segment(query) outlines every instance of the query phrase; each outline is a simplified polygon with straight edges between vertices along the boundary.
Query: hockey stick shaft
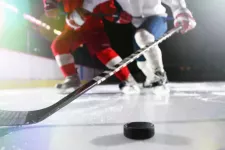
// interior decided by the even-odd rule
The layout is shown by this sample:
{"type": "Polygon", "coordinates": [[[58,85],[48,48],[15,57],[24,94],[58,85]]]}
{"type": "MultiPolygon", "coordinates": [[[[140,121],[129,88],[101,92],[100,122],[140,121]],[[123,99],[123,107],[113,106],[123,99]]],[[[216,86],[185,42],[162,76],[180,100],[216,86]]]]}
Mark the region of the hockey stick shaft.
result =
{"type": "Polygon", "coordinates": [[[158,40],[151,44],[139,50],[127,57],[117,65],[114,66],[114,68],[106,70],[98,76],[94,78],[89,82],[85,84],[70,94],[60,100],[56,103],[46,108],[40,110],[30,111],[10,111],[0,110],[0,125],[8,126],[21,125],[37,123],[45,119],[64,107],[68,104],[70,103],[97,85],[101,84],[103,82],[113,75],[121,69],[137,59],[147,51],[148,51],[153,47],[159,44],[171,36],[175,33],[179,31],[183,27],[178,27],[169,31],[163,36],[158,40]]]}
{"type": "Polygon", "coordinates": [[[155,46],[156,46],[183,28],[180,25],[179,27],[172,29],[169,31],[163,36],[158,40],[151,44],[139,50],[127,57],[122,61],[119,64],[115,65],[113,69],[109,69],[103,72],[99,75],[94,78],[90,81],[74,91],[53,105],[52,104],[51,108],[48,113],[41,117],[40,120],[43,120],[57,111],[76,99],[97,85],[101,84],[103,82],[110,77],[116,73],[121,69],[134,61],[146,52],[150,50],[155,46]]]}
{"type": "Polygon", "coordinates": [[[25,125],[32,124],[40,122],[47,118],[70,103],[95,86],[100,84],[120,70],[122,68],[126,66],[138,58],[147,51],[148,51],[153,47],[157,45],[168,38],[181,29],[181,27],[179,27],[171,30],[165,34],[165,35],[155,42],[149,45],[144,48],[139,50],[127,57],[117,65],[115,65],[113,69],[110,69],[105,71],[98,76],[94,78],[89,82],[85,84],[70,94],[60,100],[56,103],[46,108],[38,110],[30,111],[14,111],[0,110],[0,125],[2,126],[6,126],[25,125]]]}

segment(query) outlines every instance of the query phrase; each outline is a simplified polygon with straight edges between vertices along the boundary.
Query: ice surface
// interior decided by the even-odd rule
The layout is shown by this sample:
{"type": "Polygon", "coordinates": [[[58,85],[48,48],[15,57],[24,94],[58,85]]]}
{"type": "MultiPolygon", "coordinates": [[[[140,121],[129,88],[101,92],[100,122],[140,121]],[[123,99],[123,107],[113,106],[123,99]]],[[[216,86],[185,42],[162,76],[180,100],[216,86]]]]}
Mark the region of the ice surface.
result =
{"type": "MultiPolygon", "coordinates": [[[[39,124],[21,127],[0,127],[0,150],[9,150],[13,149],[18,150],[90,150],[125,150],[123,149],[136,150],[140,149],[145,150],[153,149],[156,150],[221,150],[225,148],[225,83],[212,83],[172,83],[168,84],[168,88],[144,89],[141,94],[133,95],[124,95],[119,92],[117,85],[104,85],[96,87],[84,95],[39,124]],[[123,124],[131,121],[148,121],[155,124],[156,134],[152,139],[144,141],[134,141],[127,139],[123,136],[123,124]]],[[[57,101],[65,95],[58,95],[56,90],[51,88],[41,89],[11,90],[0,90],[0,109],[17,110],[27,110],[38,109],[49,106],[57,101]]]]}

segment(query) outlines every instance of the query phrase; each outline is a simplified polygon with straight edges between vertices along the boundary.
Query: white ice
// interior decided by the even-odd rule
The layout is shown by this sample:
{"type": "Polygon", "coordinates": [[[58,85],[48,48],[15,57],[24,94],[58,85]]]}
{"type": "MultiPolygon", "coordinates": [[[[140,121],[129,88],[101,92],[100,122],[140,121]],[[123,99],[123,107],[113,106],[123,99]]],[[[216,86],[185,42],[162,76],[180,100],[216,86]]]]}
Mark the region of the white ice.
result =
{"type": "MultiPolygon", "coordinates": [[[[143,90],[141,94],[132,95],[128,96],[120,94],[116,85],[104,85],[98,86],[79,98],[50,117],[38,124],[20,127],[0,127],[0,150],[127,150],[200,150],[225,150],[225,83],[172,83],[168,84],[168,88],[147,89],[143,90]],[[156,132],[155,136],[151,139],[143,141],[135,141],[127,139],[123,135],[123,124],[133,121],[146,121],[154,123],[156,132]]],[[[7,90],[0,90],[0,109],[11,110],[29,110],[38,109],[49,106],[66,95],[58,95],[54,88],[37,89],[7,90]]]]}

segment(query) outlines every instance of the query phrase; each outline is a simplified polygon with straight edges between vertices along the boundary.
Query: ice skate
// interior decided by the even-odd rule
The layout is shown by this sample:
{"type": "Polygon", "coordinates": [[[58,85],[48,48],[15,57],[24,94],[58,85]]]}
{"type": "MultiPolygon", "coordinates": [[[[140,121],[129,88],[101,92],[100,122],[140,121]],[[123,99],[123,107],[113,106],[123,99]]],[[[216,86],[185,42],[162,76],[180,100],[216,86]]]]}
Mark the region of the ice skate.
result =
{"type": "Polygon", "coordinates": [[[130,76],[128,79],[129,80],[122,81],[119,85],[119,89],[123,92],[121,93],[128,94],[135,94],[140,93],[140,88],[138,84],[134,79],[134,78],[130,76]]]}
{"type": "Polygon", "coordinates": [[[168,81],[167,77],[166,72],[159,72],[159,71],[155,73],[155,76],[153,81],[148,79],[147,77],[144,83],[143,82],[143,87],[146,88],[152,88],[165,85],[168,81]]]}
{"type": "Polygon", "coordinates": [[[77,74],[75,75],[66,77],[63,83],[60,83],[56,85],[56,87],[59,91],[61,94],[70,93],[78,88],[81,84],[79,76],[77,74]]]}

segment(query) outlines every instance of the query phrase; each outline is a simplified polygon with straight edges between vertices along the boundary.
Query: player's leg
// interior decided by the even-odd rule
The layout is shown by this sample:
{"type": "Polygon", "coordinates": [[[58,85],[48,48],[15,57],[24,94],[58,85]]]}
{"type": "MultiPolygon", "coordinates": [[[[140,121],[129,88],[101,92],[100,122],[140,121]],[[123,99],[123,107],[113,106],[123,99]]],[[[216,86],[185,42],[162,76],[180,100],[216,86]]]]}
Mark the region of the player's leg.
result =
{"type": "Polygon", "coordinates": [[[57,63],[60,68],[61,71],[65,78],[64,82],[56,85],[56,88],[62,91],[62,92],[67,90],[68,89],[72,88],[75,89],[80,86],[80,79],[78,75],[77,71],[75,67],[75,63],[74,58],[71,53],[71,50],[75,50],[79,45],[79,43],[80,42],[76,39],[73,38],[78,36],[76,36],[76,32],[72,30],[64,30],[61,35],[58,36],[53,42],[51,46],[52,51],[55,57],[57,63]],[[79,42],[73,42],[76,40],[78,41],[79,42]]]}
{"type": "MultiPolygon", "coordinates": [[[[142,71],[146,76],[146,80],[144,83],[144,87],[150,87],[165,84],[167,81],[166,73],[164,69],[161,50],[160,50],[159,46],[155,46],[149,51],[144,55],[145,61],[142,61],[141,66],[140,63],[140,59],[137,63],[137,64],[142,71]],[[154,77],[152,77],[152,73],[150,69],[147,69],[149,65],[153,71],[154,75],[154,77]]],[[[140,48],[142,48],[148,44],[151,44],[165,33],[167,29],[167,23],[165,18],[163,17],[158,16],[154,16],[146,19],[144,23],[138,28],[135,34],[135,38],[136,42],[140,48]]]]}
{"type": "MultiPolygon", "coordinates": [[[[148,54],[149,53],[144,53],[143,55],[136,60],[137,67],[140,69],[146,78],[144,84],[143,82],[143,87],[151,86],[153,81],[154,81],[155,74],[152,64],[151,60],[148,54]]],[[[136,43],[134,40],[134,47],[135,51],[139,50],[140,48],[136,43]]]]}
{"type": "MultiPolygon", "coordinates": [[[[111,47],[108,37],[104,31],[104,29],[97,29],[92,32],[88,32],[91,33],[88,37],[88,42],[86,42],[86,44],[88,48],[91,52],[93,55],[93,53],[96,54],[97,57],[106,67],[111,68],[117,64],[122,61],[122,59],[111,47]]],[[[119,87],[124,93],[139,93],[140,91],[139,87],[132,75],[127,67],[124,67],[118,72],[114,75],[121,81],[121,85],[120,83],[119,87]]]]}
{"type": "MultiPolygon", "coordinates": [[[[118,72],[114,75],[122,82],[119,85],[120,90],[124,93],[128,93],[126,94],[133,93],[139,93],[140,91],[139,87],[135,80],[131,74],[127,66],[125,67],[124,67],[118,72]]],[[[96,53],[96,55],[98,58],[106,67],[111,68],[123,60],[121,58],[112,48],[109,47],[96,53]]]]}

